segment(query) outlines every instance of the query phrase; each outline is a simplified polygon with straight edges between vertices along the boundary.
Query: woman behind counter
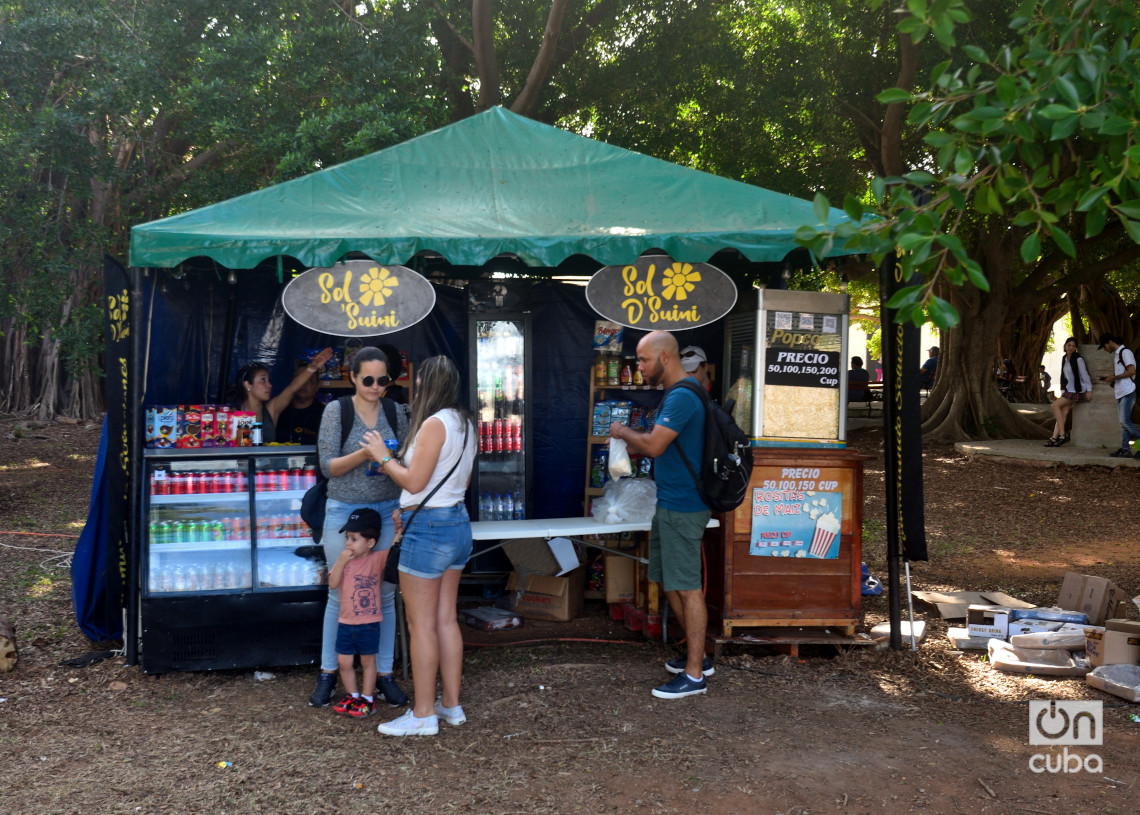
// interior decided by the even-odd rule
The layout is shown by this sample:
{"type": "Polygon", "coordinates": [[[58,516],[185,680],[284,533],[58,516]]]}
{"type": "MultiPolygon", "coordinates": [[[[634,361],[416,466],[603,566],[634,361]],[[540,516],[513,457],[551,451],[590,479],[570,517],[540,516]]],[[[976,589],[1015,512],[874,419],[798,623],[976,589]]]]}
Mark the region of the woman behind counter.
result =
{"type": "Polygon", "coordinates": [[[471,527],[464,500],[474,461],[477,435],[468,412],[461,407],[459,373],[453,361],[438,355],[425,361],[419,368],[408,438],[398,451],[404,463],[390,457],[381,436],[374,431],[365,435],[364,444],[386,473],[400,488],[400,517],[404,532],[399,570],[409,632],[414,688],[414,707],[403,716],[378,726],[380,734],[397,736],[437,734],[439,718],[452,725],[462,725],[466,719],[459,701],[463,647],[457,616],[457,599],[460,576],[472,551],[471,527]],[[436,698],[436,674],[442,682],[442,694],[436,698]],[[419,512],[411,519],[411,511],[419,505],[419,512]]]}
{"type": "MultiPolygon", "coordinates": [[[[329,477],[325,524],[321,541],[328,565],[334,564],[344,548],[346,535],[341,531],[353,510],[366,507],[376,510],[385,522],[373,551],[384,551],[391,547],[395,534],[392,516],[398,510],[400,489],[378,466],[377,459],[389,455],[384,439],[395,439],[401,444],[407,439],[408,419],[405,410],[398,407],[394,410],[397,427],[391,427],[380,398],[390,382],[385,354],[375,347],[363,347],[353,357],[350,379],[355,389],[349,405],[354,412],[352,428],[345,443],[341,445],[341,400],[330,403],[323,412],[318,441],[320,468],[329,477]],[[378,458],[363,444],[368,433],[380,438],[378,458]]],[[[379,651],[376,658],[378,678],[377,691],[393,708],[407,704],[408,698],[392,676],[396,633],[395,584],[381,582],[381,611],[379,651]]],[[[335,691],[338,663],[336,648],[337,624],[340,611],[339,591],[329,589],[322,633],[321,672],[309,702],[311,707],[329,706],[335,691]]]]}
{"type": "Polygon", "coordinates": [[[291,401],[294,395],[332,356],[332,350],[326,347],[305,366],[298,367],[291,381],[277,396],[273,396],[268,369],[260,363],[250,363],[239,370],[234,386],[237,392],[236,409],[254,413],[256,422],[260,422],[262,427],[262,444],[277,443],[276,423],[281,413],[291,401]]]}

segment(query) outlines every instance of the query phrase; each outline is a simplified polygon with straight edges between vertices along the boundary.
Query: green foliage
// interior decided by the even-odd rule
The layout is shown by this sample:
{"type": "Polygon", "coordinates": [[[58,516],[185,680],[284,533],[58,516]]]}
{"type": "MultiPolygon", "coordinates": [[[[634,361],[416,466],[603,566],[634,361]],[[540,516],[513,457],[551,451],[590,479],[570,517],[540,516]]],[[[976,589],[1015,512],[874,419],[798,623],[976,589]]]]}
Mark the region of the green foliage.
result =
{"type": "Polygon", "coordinates": [[[987,275],[961,239],[973,223],[1006,224],[1023,263],[1030,267],[1054,256],[1074,259],[1140,242],[1140,145],[1134,140],[1140,120],[1140,43],[1131,38],[1140,27],[1140,6],[1128,0],[1026,0],[1009,24],[1015,38],[987,50],[972,43],[956,48],[956,31],[971,18],[962,0],[912,1],[898,30],[918,42],[931,33],[951,56],[932,70],[926,90],[890,89],[878,95],[882,103],[910,105],[908,122],[921,132],[930,152],[921,169],[896,177],[878,177],[872,184],[877,219],[832,230],[802,230],[804,244],[818,249],[833,240],[881,259],[896,249],[904,278],[920,273],[925,283],[897,291],[889,305],[917,324],[928,318],[944,329],[959,321],[955,308],[934,293],[942,283],[988,290],[987,275]]]}

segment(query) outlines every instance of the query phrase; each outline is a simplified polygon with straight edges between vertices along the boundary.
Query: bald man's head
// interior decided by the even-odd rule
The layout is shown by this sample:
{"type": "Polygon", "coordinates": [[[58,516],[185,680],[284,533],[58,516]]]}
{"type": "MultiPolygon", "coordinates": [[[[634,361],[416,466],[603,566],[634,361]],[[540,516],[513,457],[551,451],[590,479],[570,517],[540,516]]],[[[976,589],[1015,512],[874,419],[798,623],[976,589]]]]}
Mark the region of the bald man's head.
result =
{"type": "Polygon", "coordinates": [[[646,382],[651,385],[664,384],[667,388],[687,375],[680,365],[679,348],[676,338],[672,334],[662,331],[654,331],[646,335],[637,344],[637,354],[639,367],[646,382]]]}

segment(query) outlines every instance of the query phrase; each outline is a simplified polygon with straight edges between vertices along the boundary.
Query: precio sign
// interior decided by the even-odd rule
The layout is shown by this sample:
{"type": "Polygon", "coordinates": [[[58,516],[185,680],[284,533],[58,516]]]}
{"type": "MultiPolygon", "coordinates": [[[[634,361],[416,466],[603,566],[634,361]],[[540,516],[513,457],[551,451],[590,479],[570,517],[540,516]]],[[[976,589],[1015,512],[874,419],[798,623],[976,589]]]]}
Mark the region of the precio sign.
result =
{"type": "Polygon", "coordinates": [[[310,269],[292,280],[285,289],[282,296],[284,309],[298,323],[321,333],[346,337],[369,337],[391,333],[412,326],[428,315],[435,305],[435,290],[429,282],[414,270],[401,266],[388,266],[365,260],[355,260],[337,264],[332,267],[310,269]]]}
{"type": "Polygon", "coordinates": [[[723,271],[709,264],[680,262],[665,255],[642,256],[634,264],[604,267],[593,275],[586,289],[586,297],[593,310],[607,319],[628,327],[649,330],[677,331],[715,322],[728,313],[735,304],[737,297],[736,285],[723,271]]]}

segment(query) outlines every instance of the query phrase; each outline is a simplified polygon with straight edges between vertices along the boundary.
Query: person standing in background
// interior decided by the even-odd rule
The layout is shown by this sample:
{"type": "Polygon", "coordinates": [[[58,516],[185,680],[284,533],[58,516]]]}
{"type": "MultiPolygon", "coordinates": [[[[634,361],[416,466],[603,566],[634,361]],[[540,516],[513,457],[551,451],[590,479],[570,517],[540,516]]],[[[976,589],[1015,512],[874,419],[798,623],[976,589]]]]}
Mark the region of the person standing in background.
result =
{"type": "Polygon", "coordinates": [[[709,375],[709,366],[706,353],[699,346],[688,346],[680,351],[681,368],[696,380],[707,392],[711,389],[712,381],[709,375]]]}
{"type": "Polygon", "coordinates": [[[406,388],[395,383],[404,375],[405,369],[402,355],[396,347],[390,344],[379,345],[380,350],[385,353],[388,364],[388,373],[391,378],[391,382],[383,395],[398,404],[408,405],[408,393],[406,388]]]}
{"type": "MultiPolygon", "coordinates": [[[[1130,441],[1140,438],[1140,433],[1131,420],[1131,413],[1136,400],[1136,361],[1133,352],[1124,346],[1122,338],[1107,332],[1101,334],[1098,348],[1112,354],[1114,362],[1114,373],[1100,378],[1106,383],[1113,385],[1118,407],[1118,417],[1122,430],[1122,447],[1109,455],[1113,457],[1132,457],[1130,441]]],[[[1139,450],[1136,457],[1140,457],[1139,450]]]]}
{"type": "Polygon", "coordinates": [[[920,388],[928,390],[933,387],[939,360],[939,347],[930,347],[928,354],[928,358],[922,365],[919,372],[919,382],[920,388]]]}
{"type": "Polygon", "coordinates": [[[302,361],[297,364],[295,373],[299,375],[303,368],[307,371],[308,377],[294,393],[291,403],[281,412],[277,422],[276,440],[282,443],[316,445],[324,406],[316,398],[319,387],[318,373],[309,362],[302,361]]]}
{"type": "Polygon", "coordinates": [[[277,441],[276,424],[281,413],[291,401],[296,391],[303,386],[307,379],[321,369],[332,355],[332,348],[325,348],[304,367],[298,367],[291,382],[277,396],[273,396],[268,369],[259,363],[252,363],[239,369],[233,388],[236,394],[230,398],[237,410],[251,412],[262,427],[262,444],[269,444],[277,441]]]}

